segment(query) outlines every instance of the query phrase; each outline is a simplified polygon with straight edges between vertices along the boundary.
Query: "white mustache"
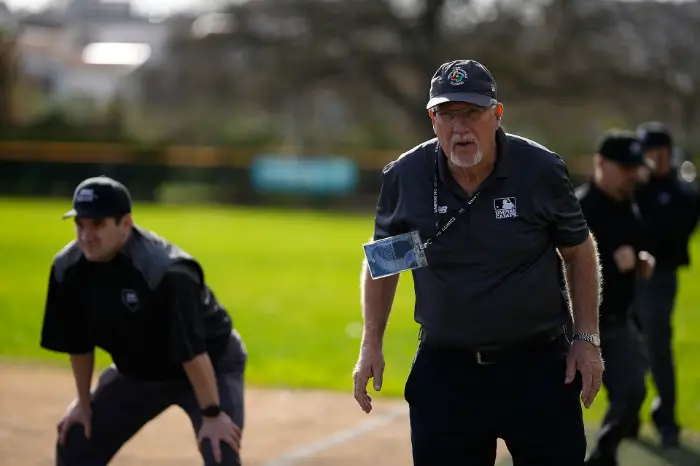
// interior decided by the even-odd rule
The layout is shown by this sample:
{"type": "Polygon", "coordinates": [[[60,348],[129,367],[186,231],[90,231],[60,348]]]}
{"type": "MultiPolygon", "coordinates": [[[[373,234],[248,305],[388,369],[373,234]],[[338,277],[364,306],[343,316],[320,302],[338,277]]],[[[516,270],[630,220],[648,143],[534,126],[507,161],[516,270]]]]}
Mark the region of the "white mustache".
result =
{"type": "Polygon", "coordinates": [[[458,139],[453,139],[452,143],[454,144],[469,143],[475,143],[477,142],[476,139],[472,138],[460,138],[458,139]]]}

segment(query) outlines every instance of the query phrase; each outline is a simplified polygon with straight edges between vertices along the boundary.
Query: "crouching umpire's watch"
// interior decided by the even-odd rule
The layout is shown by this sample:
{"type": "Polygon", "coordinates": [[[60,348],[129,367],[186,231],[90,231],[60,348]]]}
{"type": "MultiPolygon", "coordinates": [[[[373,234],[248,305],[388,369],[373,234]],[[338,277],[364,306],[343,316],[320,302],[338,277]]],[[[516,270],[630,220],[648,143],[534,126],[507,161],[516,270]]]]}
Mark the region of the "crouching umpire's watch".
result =
{"type": "Polygon", "coordinates": [[[205,417],[210,418],[216,418],[222,412],[220,406],[218,405],[211,405],[206,407],[201,410],[201,414],[205,417]]]}
{"type": "Polygon", "coordinates": [[[581,340],[590,343],[597,348],[600,348],[600,338],[598,334],[594,334],[584,333],[579,332],[573,334],[573,340],[581,340]]]}

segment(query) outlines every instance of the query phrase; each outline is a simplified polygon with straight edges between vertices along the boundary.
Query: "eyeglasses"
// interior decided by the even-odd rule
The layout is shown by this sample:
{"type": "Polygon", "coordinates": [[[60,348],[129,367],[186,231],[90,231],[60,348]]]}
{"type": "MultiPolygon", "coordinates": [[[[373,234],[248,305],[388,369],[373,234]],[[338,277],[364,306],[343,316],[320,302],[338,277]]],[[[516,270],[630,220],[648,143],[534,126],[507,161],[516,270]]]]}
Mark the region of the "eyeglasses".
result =
{"type": "Polygon", "coordinates": [[[462,117],[468,121],[476,121],[489,109],[494,107],[490,106],[488,107],[472,107],[456,110],[436,110],[434,113],[439,120],[444,123],[453,123],[458,117],[462,117]]]}

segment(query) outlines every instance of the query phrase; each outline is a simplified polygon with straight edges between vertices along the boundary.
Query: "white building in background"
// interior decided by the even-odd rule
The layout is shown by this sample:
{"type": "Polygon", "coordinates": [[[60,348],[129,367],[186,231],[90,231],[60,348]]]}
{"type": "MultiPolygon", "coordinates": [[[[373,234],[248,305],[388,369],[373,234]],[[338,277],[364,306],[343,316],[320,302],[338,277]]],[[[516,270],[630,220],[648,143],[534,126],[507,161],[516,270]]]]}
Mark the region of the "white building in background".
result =
{"type": "Polygon", "coordinates": [[[54,102],[66,101],[79,96],[101,102],[109,101],[121,89],[125,90],[127,98],[135,92],[129,92],[129,83],[123,79],[147,60],[159,61],[163,55],[167,37],[165,24],[134,15],[128,2],[102,2],[98,0],[63,0],[44,12],[22,18],[18,49],[21,72],[40,84],[41,89],[54,102]]]}

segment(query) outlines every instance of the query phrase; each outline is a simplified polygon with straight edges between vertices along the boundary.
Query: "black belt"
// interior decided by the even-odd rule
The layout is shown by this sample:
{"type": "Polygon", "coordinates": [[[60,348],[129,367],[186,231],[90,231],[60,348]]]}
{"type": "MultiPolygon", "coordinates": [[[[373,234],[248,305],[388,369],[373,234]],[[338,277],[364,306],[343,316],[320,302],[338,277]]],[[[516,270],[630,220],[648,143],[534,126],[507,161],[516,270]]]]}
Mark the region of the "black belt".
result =
{"type": "Polygon", "coordinates": [[[420,333],[420,340],[422,344],[427,346],[466,352],[472,355],[477,363],[481,365],[500,362],[518,355],[540,349],[545,347],[556,340],[565,335],[565,326],[557,326],[550,329],[536,334],[517,343],[501,347],[486,347],[478,348],[448,343],[431,337],[422,327],[420,333]]]}

